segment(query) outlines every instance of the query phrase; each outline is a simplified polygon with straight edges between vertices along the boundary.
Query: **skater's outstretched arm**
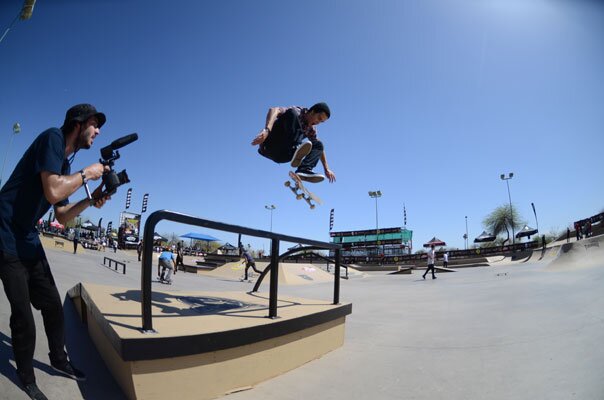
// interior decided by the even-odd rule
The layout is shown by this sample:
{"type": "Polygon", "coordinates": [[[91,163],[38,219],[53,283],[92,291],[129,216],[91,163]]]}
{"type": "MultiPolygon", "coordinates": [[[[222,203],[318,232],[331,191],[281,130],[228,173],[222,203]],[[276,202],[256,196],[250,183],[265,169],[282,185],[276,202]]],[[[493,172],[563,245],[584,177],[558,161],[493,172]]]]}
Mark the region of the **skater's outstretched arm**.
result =
{"type": "Polygon", "coordinates": [[[278,116],[284,112],[284,109],[281,107],[273,107],[268,110],[266,120],[265,127],[253,140],[251,144],[254,145],[258,145],[264,142],[272,129],[275,122],[278,116]]]}
{"type": "Polygon", "coordinates": [[[321,162],[324,168],[325,175],[328,179],[330,183],[332,183],[336,181],[336,177],[335,173],[331,170],[329,168],[326,157],[325,152],[324,150],[321,155],[321,162]]]}

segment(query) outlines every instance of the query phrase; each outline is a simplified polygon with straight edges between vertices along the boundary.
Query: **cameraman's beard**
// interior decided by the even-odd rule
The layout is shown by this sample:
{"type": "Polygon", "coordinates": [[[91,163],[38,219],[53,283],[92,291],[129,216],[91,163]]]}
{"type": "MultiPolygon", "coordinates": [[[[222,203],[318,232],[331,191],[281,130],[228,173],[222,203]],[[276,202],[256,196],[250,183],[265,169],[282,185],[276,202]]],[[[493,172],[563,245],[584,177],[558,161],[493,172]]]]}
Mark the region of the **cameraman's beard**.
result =
{"type": "Polygon", "coordinates": [[[91,148],[86,132],[86,130],[82,130],[80,127],[80,134],[79,132],[78,138],[77,149],[89,149],[91,148]]]}

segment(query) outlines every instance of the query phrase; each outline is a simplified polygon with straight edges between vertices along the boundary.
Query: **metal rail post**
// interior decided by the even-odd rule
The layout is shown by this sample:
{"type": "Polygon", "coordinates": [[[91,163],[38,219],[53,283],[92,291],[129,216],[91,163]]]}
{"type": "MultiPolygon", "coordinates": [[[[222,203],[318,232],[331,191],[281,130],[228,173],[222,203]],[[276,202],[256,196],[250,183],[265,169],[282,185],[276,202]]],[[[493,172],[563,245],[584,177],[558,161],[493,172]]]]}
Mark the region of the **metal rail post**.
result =
{"type": "Polygon", "coordinates": [[[143,325],[142,332],[151,333],[155,332],[152,322],[152,282],[151,284],[153,249],[153,237],[157,223],[162,219],[162,212],[153,212],[147,219],[144,230],[141,269],[141,304],[143,325]]]}
{"type": "Polygon", "coordinates": [[[336,248],[335,253],[335,269],[334,274],[335,278],[334,283],[334,299],[333,304],[339,304],[340,286],[340,256],[341,258],[340,250],[336,248]]]}
{"type": "Polygon", "coordinates": [[[271,271],[270,282],[269,305],[269,318],[277,318],[278,290],[278,279],[279,257],[279,240],[275,239],[271,239],[271,271]]]}

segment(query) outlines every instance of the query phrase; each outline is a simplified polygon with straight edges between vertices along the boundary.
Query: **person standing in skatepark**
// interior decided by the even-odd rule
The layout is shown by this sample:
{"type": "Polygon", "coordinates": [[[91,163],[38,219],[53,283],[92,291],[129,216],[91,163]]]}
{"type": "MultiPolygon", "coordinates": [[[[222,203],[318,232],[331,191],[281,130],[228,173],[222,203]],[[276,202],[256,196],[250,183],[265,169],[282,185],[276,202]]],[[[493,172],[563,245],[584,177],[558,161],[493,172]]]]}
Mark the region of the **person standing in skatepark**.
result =
{"type": "Polygon", "coordinates": [[[50,366],[59,373],[80,381],[87,377],[71,363],[65,350],[65,330],[62,300],[52,275],[48,261],[35,226],[38,220],[53,206],[56,219],[63,224],[73,219],[90,206],[101,208],[110,197],[102,192],[103,183],[92,192],[92,200],[88,197],[75,203],[69,203],[69,197],[89,181],[99,180],[109,167],[97,162],[71,174],[71,164],[76,153],[82,149],[90,149],[106,120],[105,115],[89,104],[79,104],[68,109],[62,128],[48,128],[36,138],[21,158],[7,182],[0,191],[0,278],[11,307],[10,325],[13,351],[16,363],[16,372],[25,392],[33,399],[43,400],[47,398],[37,386],[34,371],[34,355],[36,340],[36,331],[32,306],[41,312],[49,347],[50,366]]]}
{"type": "Polygon", "coordinates": [[[426,276],[431,270],[432,275],[432,279],[436,279],[435,272],[435,261],[436,257],[435,250],[435,246],[436,245],[432,244],[430,246],[430,250],[428,250],[427,255],[427,268],[425,272],[422,277],[424,280],[426,276]]]}

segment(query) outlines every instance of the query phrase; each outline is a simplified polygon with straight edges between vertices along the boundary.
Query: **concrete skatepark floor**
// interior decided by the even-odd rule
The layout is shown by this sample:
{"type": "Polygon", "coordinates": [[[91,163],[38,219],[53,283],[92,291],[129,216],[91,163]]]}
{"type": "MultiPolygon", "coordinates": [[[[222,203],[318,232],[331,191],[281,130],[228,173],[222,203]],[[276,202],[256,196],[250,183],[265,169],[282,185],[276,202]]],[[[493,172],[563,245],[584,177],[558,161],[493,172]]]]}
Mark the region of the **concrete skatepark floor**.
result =
{"type": "MultiPolygon", "coordinates": [[[[604,283],[604,258],[598,253],[598,260],[583,264],[581,259],[568,261],[568,268],[549,268],[545,262],[528,262],[519,264],[461,269],[457,272],[437,275],[439,279],[421,279],[421,270],[409,275],[389,275],[385,273],[370,273],[342,281],[341,300],[353,303],[353,313],[347,318],[345,343],[343,347],[297,369],[226,398],[233,400],[278,399],[584,399],[601,400],[604,396],[604,383],[601,378],[604,367],[604,298],[601,294],[604,283]]],[[[70,300],[65,300],[67,348],[74,363],[87,373],[88,381],[79,383],[53,374],[49,366],[47,345],[40,313],[34,310],[37,328],[37,342],[34,363],[38,384],[50,399],[120,399],[124,396],[103,363],[76,314],[70,300]]],[[[67,251],[48,249],[47,254],[61,295],[80,281],[140,289],[140,269],[135,253],[85,251],[74,256],[67,251]],[[103,266],[103,255],[127,263],[127,274],[123,275],[103,266]]],[[[10,337],[9,320],[10,310],[4,293],[0,298],[0,399],[27,399],[25,393],[17,386],[10,337]]],[[[178,272],[170,290],[250,290],[253,284],[178,272]]],[[[312,298],[331,298],[334,286],[328,282],[297,286],[280,285],[279,294],[312,298]]]]}

